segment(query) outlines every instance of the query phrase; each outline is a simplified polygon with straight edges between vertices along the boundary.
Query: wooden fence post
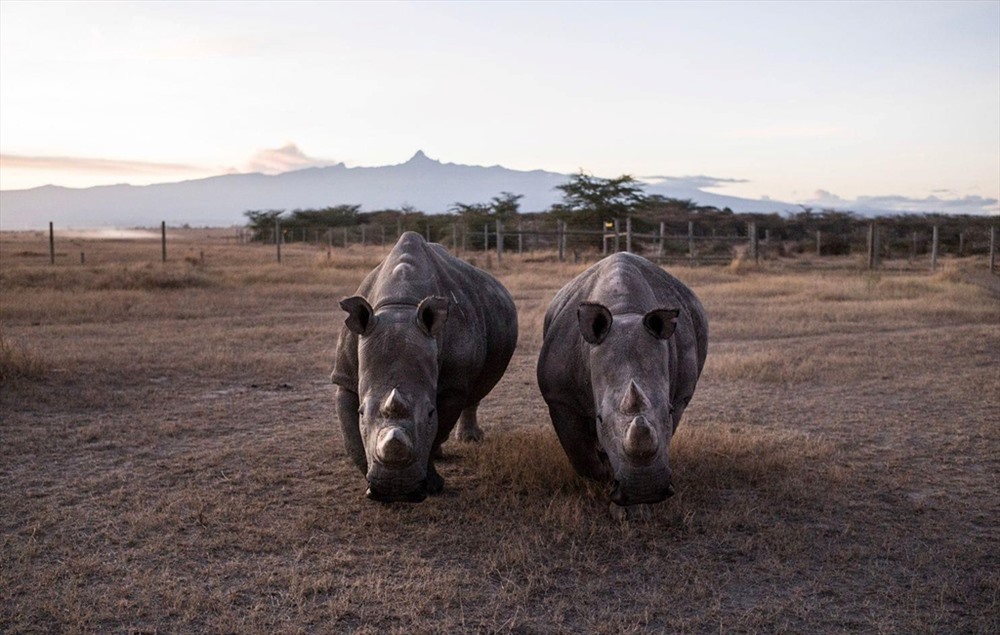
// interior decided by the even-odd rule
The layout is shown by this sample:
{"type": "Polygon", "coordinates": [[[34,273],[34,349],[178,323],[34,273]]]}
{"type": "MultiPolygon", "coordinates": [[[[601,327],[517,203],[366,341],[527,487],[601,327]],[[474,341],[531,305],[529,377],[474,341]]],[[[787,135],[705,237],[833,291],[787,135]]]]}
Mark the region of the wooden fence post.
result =
{"type": "Polygon", "coordinates": [[[936,272],[939,246],[939,227],[935,225],[933,226],[932,241],[931,264],[931,270],[936,272]]]}
{"type": "Polygon", "coordinates": [[[489,228],[488,224],[484,224],[484,254],[489,252],[489,228]]]}
{"type": "Polygon", "coordinates": [[[565,221],[557,221],[557,225],[558,229],[557,233],[558,249],[558,256],[559,262],[564,262],[565,254],[565,221]]]}
{"type": "Polygon", "coordinates": [[[694,222],[690,220],[688,222],[688,256],[691,261],[693,261],[695,257],[694,229],[694,222]]]}
{"type": "Polygon", "coordinates": [[[618,218],[614,218],[614,253],[620,252],[620,223],[618,218]]]}
{"type": "Polygon", "coordinates": [[[755,221],[748,224],[749,244],[749,251],[750,258],[752,258],[755,264],[759,264],[759,245],[756,225],[755,221]]]}
{"type": "Polygon", "coordinates": [[[276,218],[275,221],[275,237],[276,253],[277,261],[280,265],[281,261],[281,239],[280,220],[276,218]]]}
{"type": "Polygon", "coordinates": [[[500,219],[496,219],[496,236],[497,264],[499,268],[502,264],[503,250],[504,246],[503,233],[503,226],[500,219]]]}
{"type": "Polygon", "coordinates": [[[874,222],[870,222],[868,225],[867,244],[867,270],[874,270],[876,266],[876,258],[875,254],[876,250],[876,226],[874,222]]]}
{"type": "Polygon", "coordinates": [[[629,214],[626,219],[626,252],[632,253],[632,216],[633,215],[629,214]]]}
{"type": "Polygon", "coordinates": [[[51,266],[55,264],[55,256],[54,237],[54,233],[53,222],[49,221],[49,242],[50,262],[51,266]]]}
{"type": "Polygon", "coordinates": [[[821,257],[822,253],[821,230],[816,230],[816,255],[821,257]]]}
{"type": "Polygon", "coordinates": [[[990,231],[990,245],[989,268],[991,274],[996,271],[997,251],[997,226],[991,226],[990,231]]]}
{"type": "Polygon", "coordinates": [[[161,254],[162,262],[166,262],[167,258],[166,240],[166,236],[165,221],[161,221],[161,254]]]}
{"type": "Polygon", "coordinates": [[[664,254],[664,245],[665,223],[661,221],[659,227],[659,237],[658,242],[657,255],[658,259],[662,259],[664,254]]]}

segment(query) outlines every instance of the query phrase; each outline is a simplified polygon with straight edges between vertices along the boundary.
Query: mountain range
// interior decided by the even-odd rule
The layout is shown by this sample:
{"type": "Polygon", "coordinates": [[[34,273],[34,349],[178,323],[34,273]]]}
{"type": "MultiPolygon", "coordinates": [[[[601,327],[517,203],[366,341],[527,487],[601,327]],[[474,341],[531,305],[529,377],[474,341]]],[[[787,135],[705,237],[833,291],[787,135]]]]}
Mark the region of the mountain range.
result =
{"type": "MultiPolygon", "coordinates": [[[[557,186],[569,181],[569,175],[539,170],[527,171],[513,170],[498,165],[489,167],[443,163],[419,151],[403,164],[375,167],[348,167],[341,163],[332,166],[308,168],[272,175],[257,173],[224,175],[188,181],[138,186],[124,184],[83,188],[69,188],[50,185],[29,189],[0,191],[0,230],[41,229],[50,221],[61,227],[83,228],[100,227],[157,227],[164,220],[168,225],[227,226],[244,224],[244,211],[254,209],[310,209],[342,204],[361,204],[363,212],[409,205],[427,213],[445,213],[456,203],[484,203],[503,192],[522,194],[521,210],[525,212],[543,211],[562,199],[557,186]]],[[[746,199],[710,193],[679,179],[665,179],[643,185],[646,193],[691,200],[702,206],[728,207],[737,212],[781,212],[801,209],[796,205],[777,201],[746,199]]]]}

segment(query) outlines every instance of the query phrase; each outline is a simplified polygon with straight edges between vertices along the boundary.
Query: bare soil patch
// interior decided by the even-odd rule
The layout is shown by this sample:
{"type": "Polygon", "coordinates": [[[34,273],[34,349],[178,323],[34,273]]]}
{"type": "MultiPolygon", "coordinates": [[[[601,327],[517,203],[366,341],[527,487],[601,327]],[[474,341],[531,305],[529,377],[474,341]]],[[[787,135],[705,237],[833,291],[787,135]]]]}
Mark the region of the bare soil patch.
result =
{"type": "Polygon", "coordinates": [[[446,632],[909,633],[998,633],[1000,549],[1000,299],[959,276],[904,273],[873,276],[846,265],[804,270],[780,261],[757,268],[669,268],[701,296],[710,320],[710,361],[672,447],[677,494],[642,520],[616,521],[609,516],[604,492],[574,475],[555,438],[533,376],[544,310],[555,291],[586,265],[510,256],[496,273],[516,297],[521,339],[508,373],[479,411],[488,438],[481,446],[446,444],[445,493],[418,505],[372,503],[364,498],[363,478],[344,456],[328,378],[342,315],[337,305],[384,252],[373,248],[333,252],[289,245],[279,267],[270,248],[229,243],[222,232],[178,231],[169,263],[159,263],[159,241],[78,242],[65,252],[87,250],[86,266],[67,256],[54,267],[32,254],[47,253],[47,236],[0,234],[0,332],[3,348],[0,399],[0,631],[14,633],[85,632],[396,633],[446,632]]]}

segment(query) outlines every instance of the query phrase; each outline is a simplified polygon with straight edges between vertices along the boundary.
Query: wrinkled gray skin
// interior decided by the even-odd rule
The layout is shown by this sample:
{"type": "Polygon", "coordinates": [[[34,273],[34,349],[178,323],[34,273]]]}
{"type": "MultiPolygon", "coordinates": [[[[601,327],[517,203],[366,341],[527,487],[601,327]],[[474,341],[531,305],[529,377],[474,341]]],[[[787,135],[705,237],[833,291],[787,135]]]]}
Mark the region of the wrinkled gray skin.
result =
{"type": "Polygon", "coordinates": [[[437,473],[432,462],[457,422],[459,440],[479,440],[483,435],[476,422],[476,407],[502,376],[517,344],[517,312],[509,293],[492,276],[448,254],[441,245],[428,243],[418,233],[405,232],[384,260],[364,278],[355,296],[340,302],[348,315],[339,340],[332,380],[337,386],[336,405],[347,453],[368,480],[367,496],[375,500],[418,502],[442,490],[444,481],[437,473]]]}
{"type": "Polygon", "coordinates": [[[632,254],[619,253],[601,260],[561,288],[551,303],[545,317],[542,346],[537,369],[537,379],[559,439],[575,470],[582,475],[611,485],[611,502],[623,506],[660,502],[673,493],[668,455],[670,440],[694,392],[707,352],[708,325],[701,303],[685,285],[648,260],[632,254]]]}

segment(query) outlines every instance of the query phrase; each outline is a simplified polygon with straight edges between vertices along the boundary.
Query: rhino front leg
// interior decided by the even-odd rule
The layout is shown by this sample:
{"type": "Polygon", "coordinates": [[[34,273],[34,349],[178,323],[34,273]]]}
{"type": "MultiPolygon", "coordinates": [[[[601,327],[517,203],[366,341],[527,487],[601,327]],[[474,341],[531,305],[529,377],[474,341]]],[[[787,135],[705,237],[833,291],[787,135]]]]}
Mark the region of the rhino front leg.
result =
{"type": "Polygon", "coordinates": [[[361,437],[359,426],[359,398],[357,394],[338,385],[336,400],[337,415],[341,425],[346,453],[363,474],[367,474],[368,468],[364,446],[361,437]]]}
{"type": "Polygon", "coordinates": [[[554,402],[549,404],[550,416],[560,442],[576,472],[582,476],[601,482],[611,482],[613,478],[610,466],[599,447],[594,422],[586,416],[581,416],[578,409],[554,402]]]}
{"type": "Polygon", "coordinates": [[[478,402],[463,410],[460,416],[456,433],[456,440],[463,442],[479,442],[483,440],[484,436],[483,430],[478,426],[477,417],[478,402]]]}

